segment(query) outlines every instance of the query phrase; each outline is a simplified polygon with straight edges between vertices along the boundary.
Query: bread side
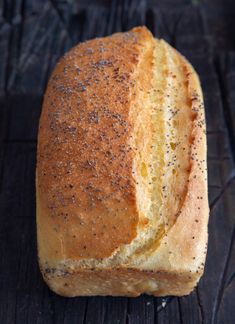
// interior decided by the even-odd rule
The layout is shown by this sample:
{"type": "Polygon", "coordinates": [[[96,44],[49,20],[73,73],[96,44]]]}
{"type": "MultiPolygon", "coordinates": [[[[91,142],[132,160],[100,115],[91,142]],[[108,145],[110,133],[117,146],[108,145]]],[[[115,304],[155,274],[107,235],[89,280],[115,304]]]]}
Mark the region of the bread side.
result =
{"type": "Polygon", "coordinates": [[[193,289],[197,280],[194,274],[186,272],[155,270],[148,271],[130,268],[92,269],[77,269],[72,270],[70,267],[68,271],[62,272],[55,271],[51,268],[49,269],[43,269],[43,273],[47,272],[44,278],[51,289],[59,295],[68,297],[83,296],[94,296],[98,295],[105,296],[109,295],[116,296],[121,296],[136,297],[144,293],[156,296],[165,296],[170,295],[181,296],[189,294],[193,289]]]}
{"type": "MultiPolygon", "coordinates": [[[[129,46],[134,44],[136,60],[132,67],[133,71],[126,90],[129,101],[125,103],[123,95],[120,106],[113,106],[113,113],[119,115],[121,107],[128,112],[125,121],[130,124],[129,134],[119,140],[118,145],[127,145],[130,149],[130,155],[121,156],[124,169],[118,169],[120,175],[133,184],[131,195],[116,205],[119,217],[111,213],[114,201],[111,197],[107,197],[108,211],[105,216],[99,214],[97,208],[91,212],[85,209],[84,221],[90,218],[94,223],[87,227],[87,232],[81,231],[72,220],[73,213],[77,218],[79,211],[78,205],[62,206],[68,215],[62,222],[57,213],[52,212],[45,204],[48,198],[48,182],[43,183],[46,176],[42,177],[43,165],[48,166],[45,162],[45,148],[56,135],[53,130],[47,142],[44,136],[48,136],[48,113],[56,98],[50,87],[54,85],[54,76],[49,83],[40,124],[46,134],[39,136],[39,156],[37,177],[40,184],[37,188],[37,217],[39,256],[42,273],[49,286],[55,291],[65,296],[88,295],[125,295],[134,296],[144,293],[159,295],[184,295],[189,293],[202,275],[206,252],[208,212],[206,166],[206,152],[205,119],[202,95],[198,78],[192,67],[182,56],[163,41],[155,40],[145,28],[137,28],[132,31],[131,41],[126,46],[127,54],[129,46]],[[97,216],[106,236],[96,246],[96,241],[88,236],[97,228],[97,216]],[[123,227],[127,228],[127,223],[133,231],[132,237],[127,235],[129,241],[125,243],[125,230],[121,239],[123,227]],[[110,231],[111,226],[115,226],[119,231],[119,245],[110,231]],[[129,221],[133,217],[128,206],[132,206],[135,223],[129,221]],[[80,241],[73,240],[72,235],[79,235],[80,241]],[[124,172],[129,164],[131,173],[124,172]],[[81,245],[86,245],[85,252],[81,249],[81,245]],[[111,218],[106,224],[107,217],[111,218]],[[107,243],[108,249],[103,247],[107,243]]],[[[120,62],[114,59],[121,43],[111,45],[113,58],[113,69],[117,70],[120,62]]],[[[85,53],[94,50],[101,39],[85,44],[85,53]]],[[[67,65],[67,57],[55,70],[54,75],[60,75],[67,65]]],[[[60,125],[66,122],[69,128],[74,120],[74,114],[71,120],[65,115],[64,120],[59,116],[60,125]]],[[[50,188],[57,188],[58,179],[47,178],[50,188]]],[[[109,37],[109,45],[114,38],[130,39],[125,33],[109,37]]],[[[79,57],[80,49],[77,48],[76,56],[72,51],[70,66],[75,66],[75,57],[79,57]]],[[[99,79],[106,78],[107,66],[103,66],[99,79]]],[[[69,147],[72,138],[64,136],[65,148],[69,147]]],[[[105,129],[100,125],[105,135],[110,138],[110,125],[105,129]]],[[[117,94],[116,83],[112,82],[109,89],[117,94]]],[[[93,162],[98,166],[104,162],[96,157],[93,162]]],[[[72,93],[71,97],[81,100],[80,94],[72,93]]],[[[118,196],[117,187],[112,187],[114,197],[118,196]]],[[[63,162],[67,163],[71,160],[65,154],[63,162]]],[[[89,110],[89,96],[84,103],[89,110]]],[[[84,141],[75,138],[79,147],[84,141]]],[[[96,132],[98,127],[96,123],[91,125],[96,132]]],[[[85,194],[85,198],[90,197],[89,189],[85,194]]],[[[74,173],[71,173],[69,180],[74,180],[74,173]]],[[[68,181],[63,180],[63,185],[68,186],[68,181]]],[[[75,180],[81,185],[80,176],[75,180]]],[[[103,104],[98,115],[104,110],[103,104]]],[[[102,101],[107,102],[107,98],[102,97],[102,101]]],[[[125,129],[125,125],[120,125],[120,129],[125,129]]],[[[107,185],[112,179],[107,177],[107,185]]],[[[95,53],[96,60],[101,58],[95,53]]],[[[89,147],[83,151],[89,153],[89,147]]],[[[111,173],[115,167],[111,164],[111,173]]],[[[94,63],[89,56],[90,64],[94,63]]],[[[118,77],[122,75],[118,69],[118,77]]],[[[67,76],[62,82],[67,82],[67,76]]],[[[88,135],[92,128],[88,128],[88,135]]],[[[80,120],[76,125],[81,125],[80,120]]],[[[54,121],[55,115],[50,121],[54,121]]]]}

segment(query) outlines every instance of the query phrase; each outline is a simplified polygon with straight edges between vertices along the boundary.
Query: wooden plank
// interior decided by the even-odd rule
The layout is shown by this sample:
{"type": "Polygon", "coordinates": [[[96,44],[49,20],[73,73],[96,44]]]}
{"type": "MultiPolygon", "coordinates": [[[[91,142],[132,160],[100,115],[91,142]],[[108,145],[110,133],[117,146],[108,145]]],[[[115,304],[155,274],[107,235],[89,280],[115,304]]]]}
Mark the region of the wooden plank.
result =
{"type": "Polygon", "coordinates": [[[86,324],[100,323],[102,324],[104,323],[105,311],[106,298],[104,297],[89,297],[87,303],[87,307],[84,321],[85,321],[86,324]]]}
{"type": "Polygon", "coordinates": [[[65,323],[69,323],[73,324],[82,323],[84,322],[87,304],[87,298],[83,297],[79,297],[79,298],[70,299],[66,300],[66,306],[64,310],[64,317],[63,322],[65,323]]]}
{"type": "Polygon", "coordinates": [[[11,26],[6,22],[5,21],[0,28],[0,48],[2,49],[0,52],[0,61],[2,62],[0,66],[0,94],[1,98],[3,98],[6,91],[7,80],[9,75],[8,74],[9,63],[10,55],[10,46],[11,26]]]}
{"type": "MultiPolygon", "coordinates": [[[[235,147],[235,110],[234,106],[235,100],[235,92],[234,88],[235,84],[235,75],[234,71],[235,65],[235,53],[224,53],[220,54],[217,58],[217,66],[218,79],[220,83],[221,90],[221,94],[223,105],[223,109],[226,126],[229,137],[231,147],[235,147]]],[[[235,162],[235,149],[232,153],[234,162],[235,162]]]]}
{"type": "Polygon", "coordinates": [[[177,324],[181,324],[182,322],[182,317],[181,310],[178,298],[176,297],[171,300],[171,302],[167,305],[168,306],[158,313],[157,314],[156,320],[157,324],[170,324],[172,323],[177,324]]]}
{"type": "Polygon", "coordinates": [[[178,298],[179,305],[181,316],[181,322],[186,324],[189,323],[191,324],[204,323],[204,313],[203,315],[204,310],[199,299],[198,289],[193,291],[190,295],[186,297],[178,298]]]}
{"type": "Polygon", "coordinates": [[[106,298],[106,300],[105,307],[106,305],[105,312],[104,323],[122,324],[126,323],[127,314],[128,308],[127,310],[128,302],[128,298],[116,297],[108,297],[110,298],[106,298]]]}
{"type": "Polygon", "coordinates": [[[7,127],[8,127],[7,137],[4,142],[19,142],[23,143],[30,142],[36,144],[38,127],[42,104],[43,99],[41,95],[14,95],[9,97],[5,104],[6,108],[5,109],[6,118],[8,121],[7,127]]]}
{"type": "Polygon", "coordinates": [[[128,311],[127,315],[128,321],[129,324],[139,324],[143,323],[143,319],[144,319],[146,324],[149,324],[154,322],[155,316],[155,310],[154,297],[148,296],[145,295],[140,298],[129,299],[128,302],[128,311]]]}

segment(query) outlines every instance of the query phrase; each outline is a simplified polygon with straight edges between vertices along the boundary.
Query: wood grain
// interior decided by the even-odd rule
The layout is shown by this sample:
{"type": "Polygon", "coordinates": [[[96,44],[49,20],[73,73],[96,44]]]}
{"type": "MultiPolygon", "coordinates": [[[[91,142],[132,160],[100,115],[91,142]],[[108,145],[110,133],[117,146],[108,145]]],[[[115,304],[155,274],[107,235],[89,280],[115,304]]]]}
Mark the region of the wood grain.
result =
{"type": "Polygon", "coordinates": [[[0,323],[74,324],[81,323],[179,323],[188,324],[195,323],[234,323],[235,313],[234,301],[235,289],[235,167],[235,82],[234,1],[228,1],[226,7],[221,0],[188,1],[184,0],[151,1],[144,0],[100,1],[26,0],[4,0],[0,6],[0,188],[0,323]],[[106,35],[116,31],[124,31],[136,25],[146,24],[156,36],[164,38],[184,54],[192,63],[200,75],[205,99],[207,123],[209,188],[210,203],[212,207],[209,226],[209,245],[205,273],[197,289],[188,297],[170,299],[166,307],[159,311],[164,300],[148,296],[142,296],[136,299],[104,297],[80,298],[66,299],[53,294],[42,281],[37,262],[35,220],[35,189],[34,189],[37,130],[44,90],[50,73],[59,57],[68,49],[78,42],[94,37],[106,35]]]}

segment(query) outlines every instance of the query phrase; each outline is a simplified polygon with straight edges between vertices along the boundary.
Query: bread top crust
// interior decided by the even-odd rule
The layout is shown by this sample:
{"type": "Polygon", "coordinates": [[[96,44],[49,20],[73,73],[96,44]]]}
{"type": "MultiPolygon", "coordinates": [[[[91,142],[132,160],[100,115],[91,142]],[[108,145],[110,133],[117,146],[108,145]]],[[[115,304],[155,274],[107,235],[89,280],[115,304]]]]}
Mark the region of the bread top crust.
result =
{"type": "Polygon", "coordinates": [[[37,178],[38,222],[38,238],[40,242],[40,254],[50,260],[59,260],[67,258],[76,260],[90,258],[99,259],[108,257],[123,244],[129,244],[137,235],[137,227],[141,219],[136,202],[136,180],[133,174],[133,149],[130,144],[135,115],[129,110],[133,109],[137,91],[136,80],[139,64],[145,60],[145,73],[138,75],[139,80],[146,92],[150,86],[151,70],[151,56],[154,38],[146,28],[137,28],[129,32],[115,34],[111,37],[96,39],[80,44],[68,52],[58,63],[50,79],[45,95],[39,128],[37,166],[37,178]]]}
{"type": "MultiPolygon", "coordinates": [[[[181,116],[178,130],[188,126],[189,134],[180,145],[186,147],[187,153],[183,152],[179,157],[179,163],[183,164],[183,160],[187,160],[186,179],[174,181],[175,194],[180,194],[182,201],[179,206],[179,211],[175,212],[172,192],[168,190],[168,203],[163,235],[147,243],[143,241],[143,248],[139,254],[134,252],[129,260],[121,250],[120,255],[124,255],[124,263],[112,259],[115,251],[122,247],[129,247],[137,236],[138,229],[144,220],[136,200],[137,179],[133,173],[133,162],[137,159],[133,151],[132,134],[138,113],[141,109],[137,90],[147,93],[151,85],[152,74],[151,57],[153,50],[161,41],[155,41],[151,34],[144,28],[136,28],[130,32],[90,41],[79,45],[70,51],[58,64],[50,80],[46,94],[40,124],[38,152],[37,220],[38,230],[39,253],[43,267],[76,267],[89,267],[94,263],[95,268],[116,267],[135,267],[145,270],[194,271],[199,278],[203,270],[207,239],[208,204],[207,193],[205,120],[203,101],[198,77],[189,63],[175,51],[181,71],[184,81],[178,81],[176,94],[170,85],[162,97],[180,95],[184,88],[186,105],[190,112],[185,119],[181,116]],[[83,263],[88,258],[88,264],[83,263]]],[[[142,138],[138,138],[138,150],[140,153],[152,135],[149,122],[145,120],[148,129],[142,138]]],[[[172,71],[161,71],[167,82],[172,71]]],[[[164,44],[167,55],[173,50],[169,45],[164,44]]],[[[171,172],[171,168],[167,166],[166,171],[171,172]]]]}

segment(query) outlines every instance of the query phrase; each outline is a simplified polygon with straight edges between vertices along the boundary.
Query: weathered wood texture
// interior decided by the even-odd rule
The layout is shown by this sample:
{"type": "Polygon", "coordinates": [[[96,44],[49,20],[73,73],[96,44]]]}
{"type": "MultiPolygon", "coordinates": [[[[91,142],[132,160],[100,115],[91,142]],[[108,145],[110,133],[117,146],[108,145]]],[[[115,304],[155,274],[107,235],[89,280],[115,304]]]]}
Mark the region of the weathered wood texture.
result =
{"type": "Polygon", "coordinates": [[[106,1],[21,0],[9,1],[1,1],[0,14],[0,219],[0,323],[44,324],[107,323],[165,323],[177,324],[204,323],[235,324],[235,171],[234,167],[235,153],[235,10],[234,1],[210,0],[198,1],[176,0],[106,1]],[[156,36],[164,38],[183,53],[193,64],[200,75],[204,92],[208,130],[209,193],[211,209],[209,229],[209,247],[205,273],[197,289],[188,297],[169,299],[166,307],[159,312],[162,299],[144,296],[135,299],[102,297],[68,299],[57,296],[50,291],[43,282],[37,265],[35,219],[35,191],[34,187],[36,143],[38,123],[44,90],[50,73],[57,60],[65,51],[78,42],[87,39],[129,29],[133,26],[146,24],[156,36]]]}

